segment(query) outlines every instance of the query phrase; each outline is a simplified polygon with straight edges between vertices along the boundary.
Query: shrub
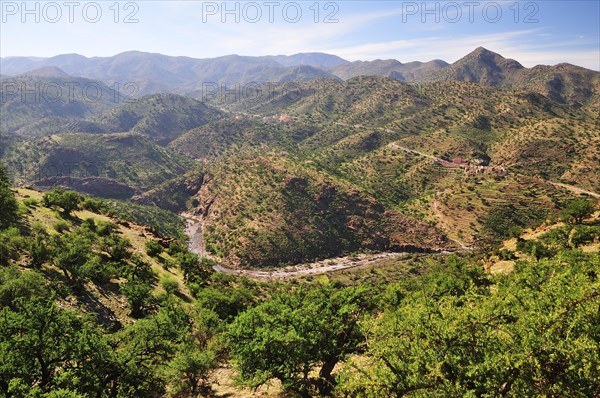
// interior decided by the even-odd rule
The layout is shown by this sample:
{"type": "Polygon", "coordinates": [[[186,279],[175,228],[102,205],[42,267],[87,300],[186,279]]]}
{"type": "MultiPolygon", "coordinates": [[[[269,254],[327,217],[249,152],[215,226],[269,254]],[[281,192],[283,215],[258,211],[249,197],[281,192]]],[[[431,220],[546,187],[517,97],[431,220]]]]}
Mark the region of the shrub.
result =
{"type": "Polygon", "coordinates": [[[132,245],[129,239],[121,237],[115,234],[110,235],[102,239],[102,249],[107,252],[114,261],[121,261],[125,259],[130,258],[131,254],[132,245]]]}
{"type": "Polygon", "coordinates": [[[31,208],[35,208],[39,203],[39,201],[34,198],[25,198],[23,201],[23,203],[26,207],[31,208]]]}
{"type": "Polygon", "coordinates": [[[61,220],[59,220],[54,223],[53,222],[53,227],[57,232],[62,233],[66,231],[71,227],[71,223],[67,222],[69,221],[61,220]]]}
{"type": "Polygon", "coordinates": [[[115,269],[113,265],[109,262],[103,261],[99,256],[95,255],[90,258],[81,268],[81,274],[86,278],[88,278],[95,282],[100,283],[104,283],[108,282],[115,273],[115,269]]]}
{"type": "Polygon", "coordinates": [[[66,191],[60,188],[56,188],[52,190],[47,192],[43,196],[43,200],[44,206],[49,208],[56,207],[62,208],[65,215],[70,215],[71,212],[78,209],[81,202],[81,196],[77,192],[73,191],[66,191]]]}
{"type": "Polygon", "coordinates": [[[173,294],[178,291],[179,287],[179,282],[173,278],[169,276],[168,276],[161,278],[160,283],[161,287],[169,294],[173,294]]]}
{"type": "Polygon", "coordinates": [[[168,247],[167,249],[167,253],[171,256],[174,256],[180,253],[184,253],[186,250],[179,244],[175,242],[171,242],[168,247]]]}
{"type": "Polygon", "coordinates": [[[103,200],[96,198],[89,197],[85,197],[80,206],[84,209],[95,213],[104,214],[108,211],[108,206],[103,200]]]}
{"type": "Polygon", "coordinates": [[[9,260],[16,260],[20,257],[21,253],[21,249],[23,245],[23,242],[18,230],[19,229],[14,228],[10,228],[0,232],[0,264],[3,266],[8,264],[9,260]]]}
{"type": "Polygon", "coordinates": [[[111,234],[118,229],[117,225],[115,223],[108,221],[97,221],[96,231],[99,236],[107,236],[111,234]]]}
{"type": "Polygon", "coordinates": [[[498,253],[500,259],[503,260],[514,260],[517,258],[514,252],[511,251],[506,249],[501,249],[498,253]]]}
{"type": "Polygon", "coordinates": [[[570,228],[562,227],[558,227],[560,228],[555,228],[540,236],[539,240],[547,244],[557,246],[561,248],[566,248],[568,245],[569,236],[570,228]]]}
{"type": "Polygon", "coordinates": [[[600,239],[600,227],[584,226],[576,226],[571,236],[571,242],[574,247],[577,247],[584,244],[593,242],[596,239],[600,239]]]}
{"type": "Polygon", "coordinates": [[[86,229],[92,232],[95,232],[96,230],[96,224],[94,219],[92,218],[87,218],[82,222],[81,227],[86,229]]]}
{"type": "Polygon", "coordinates": [[[121,285],[120,289],[122,294],[126,296],[131,309],[131,315],[134,317],[139,317],[143,315],[145,309],[150,302],[152,289],[149,284],[136,282],[128,282],[125,284],[121,285]]]}
{"type": "Polygon", "coordinates": [[[18,220],[18,204],[11,190],[7,175],[0,164],[0,230],[7,228],[15,224],[18,220]]]}
{"type": "Polygon", "coordinates": [[[555,254],[553,250],[549,249],[547,246],[540,242],[535,240],[527,240],[519,239],[517,242],[517,250],[523,253],[529,254],[537,259],[548,258],[555,254]]]}
{"type": "Polygon", "coordinates": [[[36,222],[31,225],[31,233],[27,240],[27,250],[29,253],[30,265],[33,267],[41,267],[44,263],[50,259],[49,236],[43,224],[36,222]]]}
{"type": "Polygon", "coordinates": [[[153,257],[157,256],[163,252],[163,248],[160,244],[160,243],[154,240],[150,240],[145,243],[145,246],[146,252],[149,256],[153,257]]]}

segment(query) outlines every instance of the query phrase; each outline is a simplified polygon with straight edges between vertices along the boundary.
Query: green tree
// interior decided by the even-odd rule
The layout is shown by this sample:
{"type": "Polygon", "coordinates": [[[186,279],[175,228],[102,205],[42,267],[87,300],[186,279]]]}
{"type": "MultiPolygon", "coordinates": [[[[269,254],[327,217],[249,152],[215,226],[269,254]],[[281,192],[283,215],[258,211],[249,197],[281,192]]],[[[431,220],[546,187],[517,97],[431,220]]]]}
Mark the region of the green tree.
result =
{"type": "Polygon", "coordinates": [[[79,287],[87,276],[84,271],[86,263],[92,258],[92,249],[94,235],[86,230],[79,229],[73,232],[53,237],[52,242],[54,263],[63,273],[69,283],[73,286],[79,287]]]}
{"type": "Polygon", "coordinates": [[[258,386],[273,378],[279,379],[285,387],[299,392],[304,396],[308,396],[316,389],[322,394],[328,394],[334,385],[332,371],[336,364],[350,354],[360,352],[362,348],[363,336],[358,325],[363,315],[370,305],[367,290],[363,288],[346,288],[337,291],[329,286],[328,287],[302,288],[292,294],[282,294],[239,315],[229,327],[226,333],[232,355],[244,380],[252,386],[258,386]],[[310,378],[309,373],[315,368],[319,370],[317,378],[310,378]]]}
{"type": "MultiPolygon", "coordinates": [[[[100,351],[100,342],[104,341],[101,334],[86,317],[71,311],[63,310],[53,303],[50,297],[37,295],[28,299],[19,298],[13,307],[5,307],[0,310],[0,390],[7,396],[21,396],[17,392],[25,387],[28,395],[34,389],[49,393],[63,387],[92,387],[88,382],[95,379],[96,375],[86,374],[85,369],[91,358],[104,353],[100,351]],[[63,384],[74,384],[75,380],[77,385],[68,386],[63,384]]],[[[91,393],[94,389],[80,392],[91,393]]],[[[103,352],[108,353],[108,346],[103,352]]]]}
{"type": "Polygon", "coordinates": [[[189,344],[190,320],[182,308],[170,302],[167,306],[161,307],[157,314],[138,320],[132,325],[119,332],[115,337],[122,343],[120,352],[121,362],[125,365],[121,371],[121,378],[129,384],[134,384],[135,388],[123,391],[123,397],[133,396],[138,397],[147,397],[160,396],[164,393],[167,382],[161,374],[165,374],[165,369],[160,369],[173,360],[180,351],[189,344]]]}
{"type": "Polygon", "coordinates": [[[206,387],[206,383],[212,370],[216,368],[218,363],[216,355],[211,349],[200,349],[193,345],[187,345],[182,348],[173,359],[167,364],[167,379],[170,383],[170,394],[173,396],[185,396],[196,397],[201,389],[206,387]]]}
{"type": "MultiPolygon", "coordinates": [[[[600,356],[598,332],[600,293],[597,277],[598,256],[564,252],[555,259],[530,263],[520,262],[512,274],[498,277],[493,289],[482,289],[472,285],[465,290],[432,294],[437,288],[420,285],[405,295],[398,307],[364,324],[369,346],[367,353],[356,366],[360,371],[348,367],[341,377],[340,394],[348,396],[377,397],[402,396],[427,397],[458,396],[488,397],[497,396],[521,397],[526,396],[590,396],[600,388],[597,373],[600,356]]],[[[427,285],[438,280],[433,278],[422,281],[427,285]]]]}
{"type": "Polygon", "coordinates": [[[563,219],[574,224],[581,224],[585,219],[590,217],[594,212],[595,208],[595,204],[591,201],[585,198],[581,197],[569,202],[562,214],[563,219]]]}
{"type": "Polygon", "coordinates": [[[131,257],[132,252],[131,251],[132,247],[133,247],[129,239],[119,236],[116,231],[109,235],[102,238],[100,243],[101,249],[109,255],[112,260],[117,262],[122,261],[131,257]]]}
{"type": "Polygon", "coordinates": [[[12,227],[5,230],[0,231],[0,264],[4,265],[9,263],[12,259],[14,261],[19,259],[23,251],[23,245],[24,247],[23,238],[19,231],[16,227],[12,227]]]}
{"type": "Polygon", "coordinates": [[[1,164],[0,166],[0,230],[5,229],[16,224],[19,218],[18,211],[18,204],[12,191],[11,190],[11,186],[5,170],[1,164]]]}
{"type": "Polygon", "coordinates": [[[71,212],[78,209],[82,199],[78,192],[65,190],[61,188],[55,188],[43,194],[43,200],[44,206],[51,208],[52,207],[57,207],[62,208],[63,212],[66,216],[69,216],[71,212]]]}
{"type": "Polygon", "coordinates": [[[6,267],[0,268],[0,308],[9,307],[14,309],[21,301],[25,301],[35,297],[49,295],[48,290],[42,275],[36,272],[28,271],[21,272],[15,266],[6,267]]]}
{"type": "Polygon", "coordinates": [[[230,287],[220,286],[216,287],[208,286],[197,291],[195,295],[196,301],[198,306],[212,311],[218,315],[220,320],[231,321],[240,313],[251,306],[256,302],[256,297],[255,292],[243,286],[230,287]]]}
{"type": "Polygon", "coordinates": [[[29,253],[30,263],[31,267],[39,268],[45,263],[50,260],[51,253],[50,246],[50,240],[49,235],[45,227],[40,223],[34,223],[31,227],[31,233],[27,240],[27,249],[29,253]]]}
{"type": "Polygon", "coordinates": [[[161,278],[160,283],[161,287],[168,293],[166,294],[173,294],[178,291],[179,287],[179,282],[175,279],[169,276],[168,276],[161,278]]]}
{"type": "Polygon", "coordinates": [[[131,315],[137,318],[143,316],[145,309],[150,302],[152,297],[152,287],[146,283],[134,281],[130,281],[120,286],[121,293],[125,295],[131,308],[131,315]]]}
{"type": "Polygon", "coordinates": [[[149,256],[153,257],[157,256],[163,252],[163,248],[158,241],[154,240],[150,240],[145,243],[145,246],[146,252],[149,256]]]}
{"type": "Polygon", "coordinates": [[[185,250],[184,250],[175,254],[175,258],[184,275],[186,282],[195,282],[197,283],[205,281],[210,275],[210,267],[195,254],[185,250]]]}

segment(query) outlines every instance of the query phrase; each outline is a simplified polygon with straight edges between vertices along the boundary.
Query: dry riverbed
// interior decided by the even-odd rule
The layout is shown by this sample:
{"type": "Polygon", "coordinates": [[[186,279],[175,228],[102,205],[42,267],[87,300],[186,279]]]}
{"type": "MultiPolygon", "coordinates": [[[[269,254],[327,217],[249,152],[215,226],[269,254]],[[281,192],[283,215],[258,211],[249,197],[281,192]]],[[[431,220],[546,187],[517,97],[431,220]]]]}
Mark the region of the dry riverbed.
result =
{"type": "MultiPolygon", "coordinates": [[[[305,276],[343,271],[345,270],[362,268],[376,266],[386,260],[392,260],[406,257],[409,253],[391,252],[383,252],[381,253],[369,253],[353,255],[324,260],[303,264],[277,268],[261,269],[232,269],[219,264],[213,266],[214,270],[218,272],[254,279],[266,280],[287,279],[305,276]]],[[[187,221],[186,233],[189,238],[189,246],[190,250],[200,256],[210,257],[206,251],[203,236],[203,227],[201,219],[189,213],[183,213],[182,215],[187,221]]]]}

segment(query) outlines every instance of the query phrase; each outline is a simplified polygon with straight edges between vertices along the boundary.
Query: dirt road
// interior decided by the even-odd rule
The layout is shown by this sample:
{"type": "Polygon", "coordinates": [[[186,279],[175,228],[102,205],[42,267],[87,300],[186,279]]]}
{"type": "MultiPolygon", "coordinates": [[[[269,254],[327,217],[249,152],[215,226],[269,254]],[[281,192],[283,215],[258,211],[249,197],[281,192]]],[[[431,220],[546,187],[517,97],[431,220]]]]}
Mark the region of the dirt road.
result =
{"type": "Polygon", "coordinates": [[[240,270],[227,268],[217,264],[213,268],[218,272],[254,279],[271,280],[280,280],[303,276],[328,273],[365,267],[373,265],[377,262],[386,259],[399,259],[407,256],[408,253],[385,252],[374,254],[360,254],[356,256],[348,256],[324,260],[306,264],[285,267],[267,270],[244,269],[240,270]]]}
{"type": "MultiPolygon", "coordinates": [[[[266,280],[287,279],[303,276],[327,273],[370,266],[382,260],[389,259],[399,259],[408,255],[408,253],[388,252],[368,254],[361,254],[354,256],[348,256],[325,260],[304,264],[273,269],[234,269],[228,268],[220,264],[214,264],[213,269],[218,272],[254,279],[266,280]]],[[[203,237],[203,225],[201,219],[189,213],[184,213],[180,215],[187,220],[186,234],[189,236],[189,250],[202,257],[212,258],[206,250],[205,243],[203,237]]]]}
{"type": "Polygon", "coordinates": [[[546,180],[549,183],[555,186],[564,188],[565,189],[569,190],[572,192],[579,194],[586,194],[593,197],[598,198],[600,198],[600,194],[590,191],[588,191],[578,187],[562,183],[554,182],[546,180]]]}

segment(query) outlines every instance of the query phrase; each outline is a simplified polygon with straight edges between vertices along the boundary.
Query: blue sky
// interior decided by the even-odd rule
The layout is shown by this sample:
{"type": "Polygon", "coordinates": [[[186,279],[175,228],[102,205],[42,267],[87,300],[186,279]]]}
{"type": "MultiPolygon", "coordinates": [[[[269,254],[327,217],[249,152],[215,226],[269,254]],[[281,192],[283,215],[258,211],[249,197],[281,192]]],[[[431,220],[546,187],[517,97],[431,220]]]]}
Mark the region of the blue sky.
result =
{"type": "Polygon", "coordinates": [[[600,1],[384,1],[291,1],[271,0],[250,2],[194,1],[74,1],[74,6],[63,0],[29,2],[0,0],[0,56],[50,56],[67,53],[77,53],[87,56],[108,56],[130,50],[135,50],[201,58],[232,54],[249,55],[292,54],[300,52],[319,51],[335,54],[350,60],[365,60],[394,58],[404,62],[416,60],[426,61],[437,58],[452,62],[481,45],[528,66],[568,62],[600,71],[600,1]]]}

